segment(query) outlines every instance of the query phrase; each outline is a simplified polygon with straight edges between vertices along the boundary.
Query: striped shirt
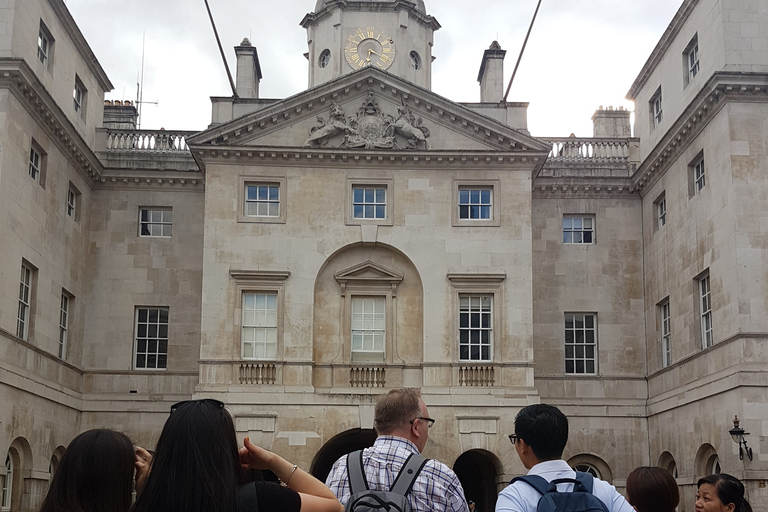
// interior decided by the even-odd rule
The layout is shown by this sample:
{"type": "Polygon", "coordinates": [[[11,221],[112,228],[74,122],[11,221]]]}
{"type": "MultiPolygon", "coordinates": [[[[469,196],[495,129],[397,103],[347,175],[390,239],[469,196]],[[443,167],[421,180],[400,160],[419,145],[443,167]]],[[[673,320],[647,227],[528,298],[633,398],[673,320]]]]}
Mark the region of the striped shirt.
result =
{"type": "MultiPolygon", "coordinates": [[[[469,512],[460,481],[453,471],[444,464],[434,459],[430,459],[423,468],[416,480],[408,499],[412,512],[429,512],[436,511],[469,512]]],[[[413,453],[418,454],[418,449],[414,443],[403,438],[392,436],[379,436],[372,447],[364,449],[363,460],[367,480],[372,490],[389,490],[406,459],[413,453]]],[[[346,504],[350,496],[349,482],[347,474],[346,455],[337,460],[327,478],[326,484],[334,493],[342,504],[346,504]]]]}

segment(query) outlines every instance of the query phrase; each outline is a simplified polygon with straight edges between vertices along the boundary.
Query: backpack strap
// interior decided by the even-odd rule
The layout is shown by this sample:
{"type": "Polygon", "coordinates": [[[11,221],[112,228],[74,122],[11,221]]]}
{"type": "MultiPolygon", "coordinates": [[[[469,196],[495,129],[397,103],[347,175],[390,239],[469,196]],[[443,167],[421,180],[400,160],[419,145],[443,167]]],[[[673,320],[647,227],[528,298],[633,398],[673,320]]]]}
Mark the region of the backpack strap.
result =
{"type": "Polygon", "coordinates": [[[591,474],[583,472],[576,472],[576,478],[562,478],[553,480],[550,482],[556,485],[562,483],[573,483],[574,487],[573,491],[584,492],[589,494],[593,494],[593,487],[594,479],[591,474]]]}
{"type": "Polygon", "coordinates": [[[417,477],[428,460],[416,453],[412,453],[405,462],[401,468],[392,486],[390,491],[406,497],[411,490],[417,477]]]}
{"type": "Polygon", "coordinates": [[[363,466],[363,449],[347,454],[347,473],[350,489],[350,495],[369,490],[369,487],[363,466]]]}
{"type": "Polygon", "coordinates": [[[556,485],[547,481],[547,480],[542,477],[538,475],[526,475],[522,476],[516,477],[511,480],[510,485],[518,481],[521,481],[526,483],[533,488],[538,492],[543,495],[544,495],[551,491],[550,486],[554,487],[556,490],[556,485]]]}

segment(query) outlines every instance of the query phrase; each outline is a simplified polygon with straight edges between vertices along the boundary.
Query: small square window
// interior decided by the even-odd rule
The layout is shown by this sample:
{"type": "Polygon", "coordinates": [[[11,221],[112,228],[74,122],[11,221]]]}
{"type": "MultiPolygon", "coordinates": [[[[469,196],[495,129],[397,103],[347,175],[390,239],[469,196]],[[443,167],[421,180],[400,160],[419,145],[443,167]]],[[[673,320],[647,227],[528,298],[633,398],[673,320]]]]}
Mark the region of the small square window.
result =
{"type": "Polygon", "coordinates": [[[594,234],[594,217],[590,216],[579,216],[567,215],[563,217],[563,243],[568,244],[593,244],[595,239],[594,234]]]}
{"type": "Polygon", "coordinates": [[[663,119],[662,100],[662,96],[661,87],[659,87],[652,97],[649,103],[652,123],[652,128],[657,127],[661,123],[663,119]]]}
{"type": "Polygon", "coordinates": [[[455,181],[453,226],[499,226],[499,182],[496,180],[478,181],[459,180],[455,181]]]}
{"type": "Polygon", "coordinates": [[[139,237],[172,237],[172,208],[162,208],[152,207],[150,208],[140,208],[139,213],[139,237]]]}
{"type": "Polygon", "coordinates": [[[353,197],[352,206],[354,219],[385,219],[387,215],[386,209],[387,207],[387,190],[385,186],[353,186],[352,193],[353,197]]]}
{"type": "Polygon", "coordinates": [[[75,77],[75,83],[73,91],[73,104],[75,112],[84,120],[86,115],[87,97],[87,89],[77,75],[75,77]]]}
{"type": "Polygon", "coordinates": [[[238,222],[261,223],[286,223],[287,198],[286,191],[287,183],[285,178],[263,178],[256,180],[241,175],[239,193],[240,207],[238,214],[238,222]]]}
{"type": "Polygon", "coordinates": [[[459,219],[484,220],[488,220],[492,218],[492,188],[481,188],[459,187],[459,219]]]}
{"type": "Polygon", "coordinates": [[[169,333],[169,307],[137,307],[135,315],[135,369],[165,369],[167,365],[169,333]]]}
{"type": "Polygon", "coordinates": [[[696,77],[699,72],[700,67],[699,60],[699,55],[698,36],[694,34],[694,36],[686,48],[683,54],[685,84],[686,86],[696,77]]]}
{"type": "Polygon", "coordinates": [[[565,313],[565,374],[597,374],[597,337],[596,314],[592,313],[565,313]]]}

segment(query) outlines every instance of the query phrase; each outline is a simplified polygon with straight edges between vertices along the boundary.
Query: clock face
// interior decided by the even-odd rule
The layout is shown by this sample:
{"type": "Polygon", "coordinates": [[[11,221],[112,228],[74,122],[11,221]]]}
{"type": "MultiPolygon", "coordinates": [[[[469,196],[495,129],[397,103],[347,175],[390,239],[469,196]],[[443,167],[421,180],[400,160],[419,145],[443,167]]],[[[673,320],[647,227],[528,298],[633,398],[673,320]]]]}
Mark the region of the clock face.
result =
{"type": "Polygon", "coordinates": [[[383,30],[379,30],[372,26],[369,26],[364,29],[359,28],[352,34],[348,36],[345,48],[345,57],[350,66],[355,69],[361,69],[365,67],[372,66],[385,70],[390,67],[395,57],[395,48],[393,39],[389,36],[385,34],[383,30]]]}

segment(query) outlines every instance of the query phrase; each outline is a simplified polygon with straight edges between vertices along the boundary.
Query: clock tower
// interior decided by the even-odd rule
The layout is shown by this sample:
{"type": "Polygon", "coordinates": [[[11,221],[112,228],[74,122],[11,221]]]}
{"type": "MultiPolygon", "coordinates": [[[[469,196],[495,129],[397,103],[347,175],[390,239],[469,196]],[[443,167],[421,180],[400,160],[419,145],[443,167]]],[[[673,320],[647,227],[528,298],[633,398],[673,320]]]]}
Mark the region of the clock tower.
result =
{"type": "Polygon", "coordinates": [[[372,67],[387,71],[424,88],[431,89],[431,73],[433,34],[440,26],[436,19],[428,15],[423,0],[317,0],[314,12],[307,14],[301,23],[308,35],[309,87],[314,87],[356,70],[372,67]]]}

